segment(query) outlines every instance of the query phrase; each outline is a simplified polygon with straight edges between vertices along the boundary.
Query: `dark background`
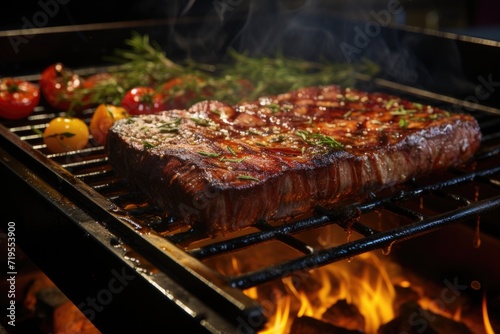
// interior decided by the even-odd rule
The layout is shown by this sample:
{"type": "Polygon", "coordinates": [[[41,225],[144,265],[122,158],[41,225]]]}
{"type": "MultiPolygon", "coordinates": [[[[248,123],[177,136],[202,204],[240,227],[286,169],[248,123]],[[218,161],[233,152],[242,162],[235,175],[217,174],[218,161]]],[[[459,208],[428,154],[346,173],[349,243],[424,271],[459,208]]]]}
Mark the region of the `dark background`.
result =
{"type": "MultiPolygon", "coordinates": [[[[184,15],[214,15],[217,4],[238,4],[226,14],[246,15],[250,4],[255,8],[265,8],[265,10],[289,9],[300,8],[304,6],[316,6],[337,12],[341,15],[347,16],[362,17],[371,9],[385,8],[390,0],[338,0],[334,1],[320,0],[311,1],[297,0],[266,1],[262,0],[179,0],[175,1],[161,0],[124,1],[70,0],[37,0],[35,1],[9,1],[8,6],[4,6],[0,13],[0,30],[21,29],[25,23],[24,17],[33,22],[34,15],[45,7],[55,9],[45,26],[53,26],[122,21],[149,19],[162,19],[168,17],[178,17],[184,15]]],[[[400,0],[405,9],[405,15],[399,23],[403,23],[413,26],[450,31],[455,31],[471,35],[479,35],[500,41],[499,29],[500,25],[500,0],[400,0]]]]}

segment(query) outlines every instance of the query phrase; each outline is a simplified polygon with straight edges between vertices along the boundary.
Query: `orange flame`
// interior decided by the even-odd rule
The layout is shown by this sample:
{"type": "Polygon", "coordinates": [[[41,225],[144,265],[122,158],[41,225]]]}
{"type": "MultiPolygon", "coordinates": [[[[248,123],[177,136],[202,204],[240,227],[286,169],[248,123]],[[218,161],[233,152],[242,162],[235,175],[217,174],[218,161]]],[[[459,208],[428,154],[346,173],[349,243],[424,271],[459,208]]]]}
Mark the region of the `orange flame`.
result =
{"type": "MultiPolygon", "coordinates": [[[[326,310],[340,300],[344,299],[349,303],[356,306],[365,319],[365,325],[364,332],[368,334],[377,332],[379,326],[389,321],[394,317],[393,304],[395,296],[395,290],[385,267],[377,256],[369,252],[358,256],[349,262],[345,261],[319,268],[310,272],[307,278],[298,281],[288,277],[282,280],[284,287],[289,293],[282,296],[276,300],[275,311],[270,317],[265,329],[259,334],[285,333],[290,330],[293,322],[288,319],[305,316],[321,319],[326,310]],[[302,289],[308,286],[319,286],[318,290],[312,291],[302,289]]],[[[253,298],[258,297],[257,288],[246,289],[244,293],[253,298]]]]}
{"type": "Polygon", "coordinates": [[[483,296],[482,305],[483,321],[485,329],[486,334],[495,334],[495,332],[493,329],[490,321],[489,318],[487,307],[486,293],[484,293],[483,296]]]}
{"type": "Polygon", "coordinates": [[[424,296],[418,300],[418,304],[424,309],[432,312],[439,315],[453,320],[457,322],[461,321],[462,315],[462,306],[458,305],[455,310],[448,310],[444,308],[439,304],[435,302],[435,299],[431,299],[430,297],[424,296]]]}

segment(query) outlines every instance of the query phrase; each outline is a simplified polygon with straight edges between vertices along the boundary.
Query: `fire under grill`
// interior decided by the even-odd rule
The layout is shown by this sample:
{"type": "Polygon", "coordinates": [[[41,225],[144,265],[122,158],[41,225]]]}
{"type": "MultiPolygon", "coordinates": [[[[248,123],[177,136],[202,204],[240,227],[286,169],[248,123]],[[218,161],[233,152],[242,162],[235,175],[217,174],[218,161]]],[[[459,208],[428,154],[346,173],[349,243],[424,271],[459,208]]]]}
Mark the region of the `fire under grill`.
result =
{"type": "MultiPolygon", "coordinates": [[[[336,261],[348,259],[365,252],[381,249],[388,254],[393,244],[443,228],[448,225],[466,222],[473,228],[480,217],[500,208],[500,135],[497,130],[500,124],[498,115],[477,111],[472,112],[480,124],[484,136],[481,149],[469,164],[440,174],[413,180],[401,186],[367,196],[365,200],[348,203],[329,209],[320,207],[310,216],[284,223],[272,224],[261,219],[251,227],[222,237],[210,238],[201,231],[190,228],[169,217],[162,217],[159,211],[147,202],[141,192],[128,186],[124,181],[116,176],[108,163],[104,147],[92,146],[80,151],[61,154],[51,154],[46,151],[41,138],[33,129],[43,130],[48,120],[56,116],[47,106],[40,106],[30,118],[21,124],[5,122],[2,128],[3,140],[13,149],[5,151],[4,163],[10,164],[10,152],[33,169],[35,174],[68,196],[90,213],[98,223],[114,233],[106,242],[113,248],[129,250],[129,244],[140,251],[120,253],[125,261],[132,261],[132,267],[146,277],[149,283],[163,285],[155,280],[156,266],[192,290],[215,299],[231,311],[224,316],[235,319],[250,319],[261,316],[260,306],[239,291],[299,272],[311,270],[336,261]],[[211,258],[246,250],[258,257],[260,245],[273,242],[297,251],[295,256],[235,275],[221,274],[206,264],[211,258]],[[335,224],[347,233],[345,243],[322,247],[309,243],[303,235],[335,224]],[[386,227],[379,220],[395,221],[396,216],[399,223],[386,227]],[[379,214],[378,224],[373,224],[374,214],[379,214]],[[150,262],[155,265],[144,265],[150,262]]],[[[201,326],[212,331],[220,320],[209,319],[210,325],[201,326]]],[[[194,316],[197,322],[211,318],[205,314],[194,316]]],[[[81,117],[88,122],[91,110],[86,110],[81,117]]],[[[487,232],[498,233],[491,224],[485,226],[487,232]]],[[[252,330],[256,329],[244,322],[252,330]]]]}

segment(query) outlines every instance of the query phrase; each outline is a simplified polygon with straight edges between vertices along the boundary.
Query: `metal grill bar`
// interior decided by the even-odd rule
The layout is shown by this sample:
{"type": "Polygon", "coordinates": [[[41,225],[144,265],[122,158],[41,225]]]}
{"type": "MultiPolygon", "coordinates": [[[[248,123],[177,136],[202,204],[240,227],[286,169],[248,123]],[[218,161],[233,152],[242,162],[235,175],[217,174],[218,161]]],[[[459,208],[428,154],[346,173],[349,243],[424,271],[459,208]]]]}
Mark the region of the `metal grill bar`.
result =
{"type": "MultiPolygon", "coordinates": [[[[430,192],[437,192],[445,188],[488,177],[500,172],[500,166],[482,171],[471,172],[451,179],[425,186],[417,187],[411,190],[403,190],[389,196],[375,199],[334,210],[328,210],[317,208],[320,216],[289,223],[258,232],[221,242],[212,244],[208,246],[191,250],[190,254],[199,259],[200,259],[226,252],[232,251],[277,238],[285,234],[291,234],[306,231],[315,228],[334,223],[344,228],[348,228],[359,233],[364,236],[369,236],[377,233],[377,232],[355,221],[361,214],[370,212],[383,207],[388,207],[404,215],[402,208],[395,206],[395,203],[415,198],[430,192]]],[[[406,214],[414,220],[424,220],[423,216],[414,212],[410,214],[408,210],[406,214]]],[[[448,197],[457,200],[462,204],[469,204],[461,199],[456,195],[445,195],[448,197]]],[[[168,238],[175,243],[177,235],[168,238]]]]}
{"type": "Polygon", "coordinates": [[[410,191],[404,190],[389,196],[372,200],[361,204],[358,208],[363,213],[367,213],[387,204],[399,202],[403,200],[411,199],[427,193],[440,190],[444,188],[454,186],[465,183],[470,182],[493,175],[500,172],[500,166],[485,170],[467,173],[454,178],[424,186],[418,187],[410,191]]]}
{"type": "Polygon", "coordinates": [[[473,203],[466,207],[458,209],[408,225],[396,228],[370,236],[335,247],[318,251],[300,258],[288,261],[256,271],[233,277],[230,281],[231,286],[243,289],[267,282],[277,278],[288,276],[295,272],[309,270],[356,255],[373,250],[389,246],[396,242],[401,241],[427,233],[442,228],[451,223],[460,222],[464,220],[492,210],[500,205],[500,195],[496,197],[473,203]]]}

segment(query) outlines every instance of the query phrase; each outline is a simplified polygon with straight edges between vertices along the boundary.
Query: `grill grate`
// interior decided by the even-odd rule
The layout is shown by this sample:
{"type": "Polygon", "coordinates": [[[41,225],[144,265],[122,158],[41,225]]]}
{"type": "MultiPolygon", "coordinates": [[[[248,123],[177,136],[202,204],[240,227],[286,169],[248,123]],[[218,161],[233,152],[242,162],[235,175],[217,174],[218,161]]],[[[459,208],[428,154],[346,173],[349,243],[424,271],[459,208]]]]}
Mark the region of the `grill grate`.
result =
{"type": "MultiPolygon", "coordinates": [[[[475,114],[484,134],[482,148],[472,163],[460,169],[451,170],[444,175],[434,175],[436,179],[414,180],[397,189],[372,195],[367,200],[349,204],[330,210],[318,207],[313,216],[291,222],[274,225],[262,220],[234,236],[230,235],[220,239],[209,239],[203,232],[191,228],[171,218],[162,217],[157,209],[148,203],[144,194],[130,187],[114,174],[102,146],[91,146],[83,150],[61,154],[48,154],[40,135],[34,133],[33,129],[42,130],[49,119],[57,115],[42,107],[38,107],[25,124],[10,126],[10,131],[51,159],[106,198],[120,207],[144,226],[152,229],[172,243],[183,249],[186,253],[202,262],[207,259],[272,241],[277,241],[297,251],[301,256],[235,276],[226,277],[228,284],[232,287],[244,289],[299,271],[310,269],[379,248],[390,247],[393,243],[417,236],[443,227],[449,224],[469,219],[500,207],[500,196],[496,195],[482,200],[461,194],[457,189],[466,185],[469,190],[484,184],[498,190],[500,173],[498,161],[500,153],[499,132],[495,130],[500,123],[500,118],[482,113],[475,114]],[[331,225],[336,225],[345,230],[355,232],[360,239],[331,247],[321,248],[304,241],[299,237],[301,233],[331,225]],[[402,218],[401,226],[385,230],[373,227],[359,221],[365,214],[383,212],[402,218]],[[449,208],[445,213],[430,214],[406,204],[421,200],[426,196],[443,200],[449,208]]],[[[81,116],[88,124],[91,110],[87,110],[81,116]]]]}

